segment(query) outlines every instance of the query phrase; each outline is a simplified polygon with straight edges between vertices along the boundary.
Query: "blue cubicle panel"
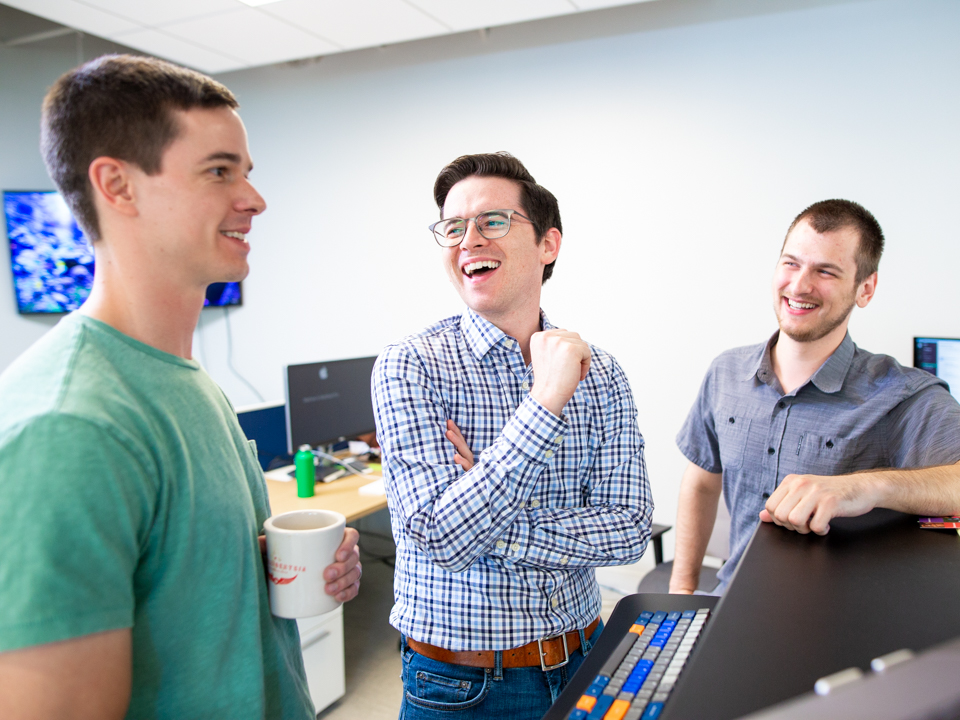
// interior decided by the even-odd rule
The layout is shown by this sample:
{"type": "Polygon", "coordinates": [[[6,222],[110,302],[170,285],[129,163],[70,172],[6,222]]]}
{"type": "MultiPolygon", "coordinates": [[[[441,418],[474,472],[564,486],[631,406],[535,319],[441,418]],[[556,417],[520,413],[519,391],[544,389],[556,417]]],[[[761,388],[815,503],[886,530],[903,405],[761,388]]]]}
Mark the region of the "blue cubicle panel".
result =
{"type": "Polygon", "coordinates": [[[291,464],[292,460],[287,452],[287,436],[284,403],[261,404],[238,409],[237,414],[240,425],[248,439],[254,440],[257,445],[258,459],[264,471],[279,465],[291,464]]]}

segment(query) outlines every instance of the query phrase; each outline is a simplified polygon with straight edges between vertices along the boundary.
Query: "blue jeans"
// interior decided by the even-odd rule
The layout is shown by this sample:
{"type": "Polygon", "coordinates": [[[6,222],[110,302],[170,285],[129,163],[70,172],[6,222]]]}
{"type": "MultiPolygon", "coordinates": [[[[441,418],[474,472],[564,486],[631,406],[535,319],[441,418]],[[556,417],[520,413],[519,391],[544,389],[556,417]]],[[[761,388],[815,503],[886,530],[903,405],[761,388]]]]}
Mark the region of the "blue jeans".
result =
{"type": "Polygon", "coordinates": [[[403,695],[399,720],[478,720],[482,718],[494,718],[506,720],[540,720],[562,691],[598,638],[603,626],[602,620],[589,639],[585,640],[581,630],[581,648],[571,653],[569,663],[563,667],[545,672],[538,667],[486,669],[449,664],[424,657],[411,649],[404,639],[402,643],[402,667],[403,695]]]}

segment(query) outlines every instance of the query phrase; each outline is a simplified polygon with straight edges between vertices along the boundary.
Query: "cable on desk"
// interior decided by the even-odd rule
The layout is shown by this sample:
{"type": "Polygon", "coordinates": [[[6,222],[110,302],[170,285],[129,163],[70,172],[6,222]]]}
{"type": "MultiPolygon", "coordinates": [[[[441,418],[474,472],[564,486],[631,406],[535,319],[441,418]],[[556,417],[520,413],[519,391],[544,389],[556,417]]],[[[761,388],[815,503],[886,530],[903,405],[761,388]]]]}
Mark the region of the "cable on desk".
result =
{"type": "Polygon", "coordinates": [[[314,448],[313,453],[317,456],[332,462],[342,467],[349,472],[360,477],[365,477],[370,474],[370,469],[366,472],[360,471],[356,469],[349,464],[355,458],[345,459],[338,458],[323,451],[314,448]]]}

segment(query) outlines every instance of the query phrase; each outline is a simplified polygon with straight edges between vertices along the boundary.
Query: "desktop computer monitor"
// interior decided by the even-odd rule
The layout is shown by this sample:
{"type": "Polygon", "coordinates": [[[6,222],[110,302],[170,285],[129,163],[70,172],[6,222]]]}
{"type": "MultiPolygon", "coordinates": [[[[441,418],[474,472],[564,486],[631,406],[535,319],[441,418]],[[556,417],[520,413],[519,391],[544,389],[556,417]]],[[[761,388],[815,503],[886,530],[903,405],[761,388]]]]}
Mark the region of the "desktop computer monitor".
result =
{"type": "Polygon", "coordinates": [[[947,382],[954,397],[960,399],[960,339],[952,338],[936,338],[914,337],[914,367],[926,370],[947,382]]]}
{"type": "Polygon", "coordinates": [[[313,446],[323,445],[375,431],[375,423],[371,393],[371,376],[376,356],[359,358],[285,366],[285,379],[287,449],[291,454],[304,443],[313,446]]]}

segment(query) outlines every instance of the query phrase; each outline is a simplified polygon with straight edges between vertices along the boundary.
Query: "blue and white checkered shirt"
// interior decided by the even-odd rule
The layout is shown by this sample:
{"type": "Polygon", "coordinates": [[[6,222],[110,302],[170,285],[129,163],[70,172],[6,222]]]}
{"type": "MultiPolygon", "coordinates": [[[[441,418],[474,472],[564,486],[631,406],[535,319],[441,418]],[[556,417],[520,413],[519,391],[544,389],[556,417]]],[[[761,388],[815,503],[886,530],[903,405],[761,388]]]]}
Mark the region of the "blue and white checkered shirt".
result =
{"type": "MultiPolygon", "coordinates": [[[[599,614],[601,602],[594,567],[634,562],[643,554],[649,535],[653,508],[632,392],[623,371],[610,355],[593,346],[590,370],[558,419],[528,394],[534,383],[532,368],[525,365],[518,342],[471,311],[442,321],[385,349],[376,362],[372,380],[379,441],[383,451],[383,471],[397,549],[392,624],[408,637],[452,650],[502,650],[586,626],[599,614]],[[453,461],[454,447],[444,436],[448,418],[459,427],[476,458],[473,468],[465,474],[453,461]]],[[[541,313],[542,328],[552,327],[541,313]]]]}

